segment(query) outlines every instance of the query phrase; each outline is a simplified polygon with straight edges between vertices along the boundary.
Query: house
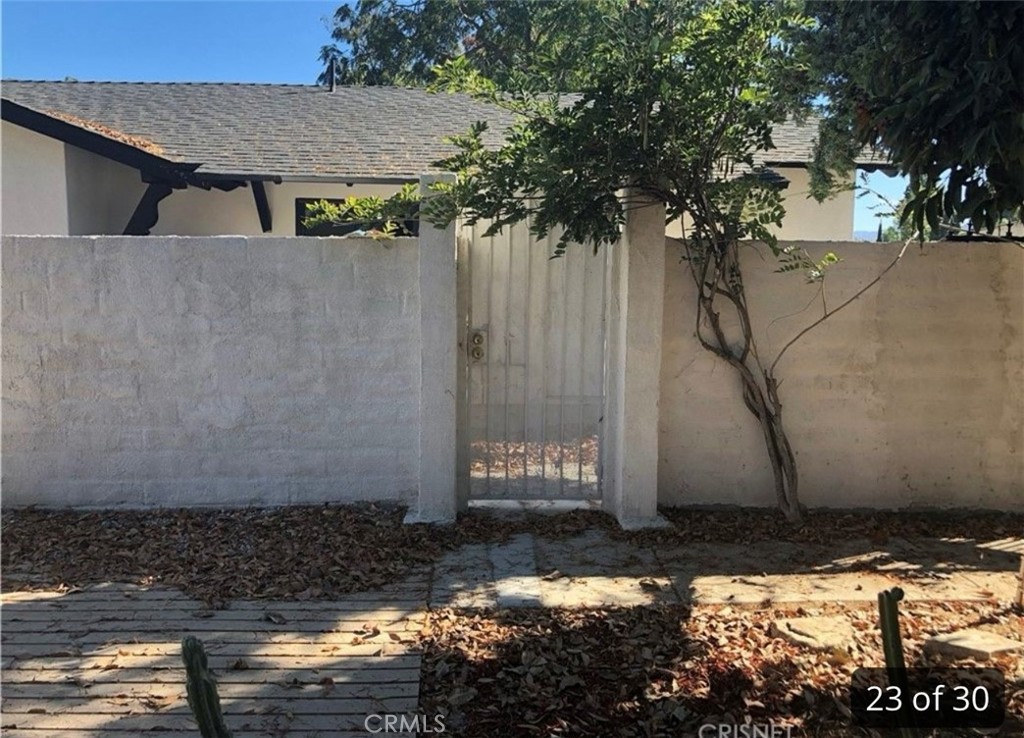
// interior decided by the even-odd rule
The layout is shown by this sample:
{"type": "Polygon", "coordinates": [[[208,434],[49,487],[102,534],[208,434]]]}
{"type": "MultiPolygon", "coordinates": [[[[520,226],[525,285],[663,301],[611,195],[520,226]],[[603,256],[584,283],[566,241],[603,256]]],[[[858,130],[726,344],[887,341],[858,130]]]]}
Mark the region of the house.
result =
{"type": "MultiPolygon", "coordinates": [[[[490,142],[495,143],[511,118],[507,113],[463,95],[434,95],[419,89],[256,84],[5,81],[2,85],[2,234],[123,235],[305,235],[301,222],[306,201],[368,195],[387,196],[431,169],[431,164],[454,150],[442,139],[465,131],[471,122],[484,119],[491,123],[490,142]]],[[[822,204],[807,197],[808,169],[815,130],[812,124],[778,126],[773,137],[777,148],[763,161],[788,180],[785,203],[788,215],[779,235],[783,239],[844,240],[852,236],[854,201],[852,189],[822,204]]],[[[876,166],[878,162],[866,158],[863,165],[876,166]]]]}

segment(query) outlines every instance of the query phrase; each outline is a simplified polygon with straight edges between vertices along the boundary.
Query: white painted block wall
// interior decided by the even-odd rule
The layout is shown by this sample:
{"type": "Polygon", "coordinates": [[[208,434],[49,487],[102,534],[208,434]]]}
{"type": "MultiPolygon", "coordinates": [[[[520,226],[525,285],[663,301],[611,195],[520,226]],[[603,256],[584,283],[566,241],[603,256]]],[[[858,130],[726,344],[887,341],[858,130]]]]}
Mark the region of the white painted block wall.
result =
{"type": "MultiPolygon", "coordinates": [[[[777,369],[785,421],[798,461],[802,501],[810,507],[855,508],[983,508],[1024,511],[1024,251],[1009,243],[931,243],[910,246],[902,262],[864,296],[811,332],[785,354],[777,369]]],[[[662,505],[775,505],[771,472],[759,427],[742,403],[738,381],[730,367],[704,350],[695,339],[694,287],[678,245],[670,239],[667,250],[663,349],[661,371],[659,500],[662,505]]],[[[790,338],[822,314],[817,285],[807,285],[801,274],[776,274],[777,263],[765,247],[742,250],[750,312],[763,357],[774,357],[790,338]]],[[[836,307],[879,274],[898,252],[901,244],[789,242],[818,258],[831,249],[843,259],[825,280],[827,305],[836,307]]]]}
{"type": "Polygon", "coordinates": [[[417,486],[420,337],[417,239],[398,239],[385,244],[365,239],[206,237],[17,237],[3,239],[3,501],[4,505],[95,506],[264,505],[376,499],[413,500],[417,486]]]}

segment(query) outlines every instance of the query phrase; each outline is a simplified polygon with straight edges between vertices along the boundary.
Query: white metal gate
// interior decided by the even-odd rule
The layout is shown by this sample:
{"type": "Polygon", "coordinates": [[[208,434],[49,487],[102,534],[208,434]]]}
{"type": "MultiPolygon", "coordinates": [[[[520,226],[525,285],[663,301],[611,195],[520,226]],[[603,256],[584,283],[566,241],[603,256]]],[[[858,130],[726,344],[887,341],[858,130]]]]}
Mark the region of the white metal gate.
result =
{"type": "Polygon", "coordinates": [[[492,237],[484,237],[485,223],[463,229],[459,270],[466,315],[468,406],[464,420],[468,426],[468,454],[469,495],[471,499],[599,499],[601,425],[604,401],[605,316],[607,248],[595,255],[591,248],[573,244],[563,258],[551,259],[557,238],[553,236],[536,242],[523,222],[492,237]]]}

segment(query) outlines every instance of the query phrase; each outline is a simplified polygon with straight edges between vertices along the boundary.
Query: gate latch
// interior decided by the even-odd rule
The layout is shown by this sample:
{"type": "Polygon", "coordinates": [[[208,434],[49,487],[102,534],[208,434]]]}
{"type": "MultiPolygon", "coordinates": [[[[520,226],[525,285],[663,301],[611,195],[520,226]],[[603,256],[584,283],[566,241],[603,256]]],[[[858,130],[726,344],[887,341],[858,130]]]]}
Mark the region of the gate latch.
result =
{"type": "Polygon", "coordinates": [[[486,338],[486,332],[478,329],[471,333],[469,344],[469,352],[470,358],[475,364],[480,362],[485,358],[486,338]]]}

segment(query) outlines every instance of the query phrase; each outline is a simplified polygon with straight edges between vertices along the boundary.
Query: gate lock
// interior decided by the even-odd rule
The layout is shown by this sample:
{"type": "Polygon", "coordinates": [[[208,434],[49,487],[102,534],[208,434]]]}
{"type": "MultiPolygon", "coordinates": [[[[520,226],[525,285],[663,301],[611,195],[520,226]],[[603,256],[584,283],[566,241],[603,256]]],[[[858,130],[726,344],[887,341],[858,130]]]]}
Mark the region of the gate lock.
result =
{"type": "Polygon", "coordinates": [[[469,352],[471,360],[475,363],[481,362],[485,357],[486,335],[484,331],[480,330],[476,330],[471,333],[470,340],[470,350],[469,352]]]}

